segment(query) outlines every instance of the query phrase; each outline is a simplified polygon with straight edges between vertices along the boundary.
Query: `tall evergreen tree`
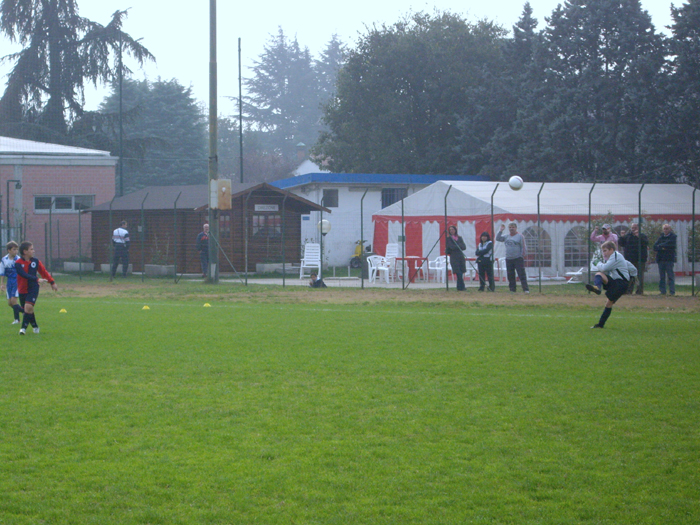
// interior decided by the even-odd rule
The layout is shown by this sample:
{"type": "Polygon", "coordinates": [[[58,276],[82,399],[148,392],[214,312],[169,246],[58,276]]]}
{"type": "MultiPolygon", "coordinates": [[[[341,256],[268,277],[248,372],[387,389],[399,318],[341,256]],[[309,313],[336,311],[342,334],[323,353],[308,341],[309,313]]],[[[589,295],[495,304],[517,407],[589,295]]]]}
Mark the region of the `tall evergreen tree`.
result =
{"type": "Polygon", "coordinates": [[[319,99],[322,104],[327,103],[332,97],[335,94],[338,74],[344,63],[347,50],[345,46],[335,33],[321,54],[320,58],[315,61],[314,67],[319,87],[319,99]]]}
{"type": "Polygon", "coordinates": [[[314,153],[335,171],[401,173],[460,173],[463,169],[464,150],[478,151],[499,116],[490,114],[490,102],[482,97],[489,91],[484,89],[498,73],[500,67],[501,41],[506,34],[501,28],[488,22],[468,23],[461,17],[450,13],[423,14],[418,12],[391,26],[371,29],[361,37],[355,49],[349,52],[347,60],[339,75],[337,95],[326,107],[324,119],[330,131],[323,133],[314,153]],[[461,116],[464,125],[458,126],[461,116]]]}
{"type": "Polygon", "coordinates": [[[660,102],[659,83],[664,63],[663,39],[655,31],[648,13],[642,10],[639,0],[569,0],[555,9],[545,30],[544,81],[535,93],[543,102],[536,114],[523,112],[518,119],[531,132],[519,151],[518,162],[513,166],[531,177],[541,180],[577,181],[636,181],[648,179],[659,168],[651,149],[655,140],[660,102]]]}
{"type": "Polygon", "coordinates": [[[663,154],[668,166],[673,168],[674,179],[691,183],[700,188],[700,0],[690,0],[679,8],[672,7],[671,12],[673,20],[670,48],[673,57],[672,68],[666,93],[668,94],[665,121],[666,139],[663,143],[663,154]]]}
{"type": "Polygon", "coordinates": [[[121,30],[126,11],[116,11],[108,25],[104,26],[79,16],[76,0],[2,0],[0,7],[0,30],[13,41],[23,45],[23,50],[4,58],[15,62],[3,96],[0,100],[0,123],[7,127],[18,123],[31,121],[59,137],[65,137],[68,128],[67,120],[82,113],[85,83],[109,82],[115,77],[116,65],[109,60],[117,54],[121,44],[123,52],[135,58],[140,64],[153,58],[150,52],[137,41],[121,30]]]}
{"type": "Polygon", "coordinates": [[[309,50],[300,46],[296,38],[290,42],[280,27],[276,36],[271,38],[253,69],[253,77],[245,81],[249,95],[245,105],[248,120],[256,130],[264,132],[263,137],[269,151],[275,151],[287,158],[294,157],[297,143],[314,144],[320,128],[321,109],[320,111],[318,84],[309,50]]]}
{"type": "MultiPolygon", "coordinates": [[[[207,181],[208,159],[207,123],[203,110],[198,105],[192,94],[191,88],[185,88],[175,80],[165,81],[160,79],[155,82],[129,80],[124,82],[123,97],[125,150],[124,169],[124,188],[130,191],[150,185],[201,184],[207,181]]],[[[115,89],[100,105],[101,114],[114,116],[119,110],[117,93],[115,89]]],[[[110,132],[114,144],[116,144],[116,128],[110,132]]]]}

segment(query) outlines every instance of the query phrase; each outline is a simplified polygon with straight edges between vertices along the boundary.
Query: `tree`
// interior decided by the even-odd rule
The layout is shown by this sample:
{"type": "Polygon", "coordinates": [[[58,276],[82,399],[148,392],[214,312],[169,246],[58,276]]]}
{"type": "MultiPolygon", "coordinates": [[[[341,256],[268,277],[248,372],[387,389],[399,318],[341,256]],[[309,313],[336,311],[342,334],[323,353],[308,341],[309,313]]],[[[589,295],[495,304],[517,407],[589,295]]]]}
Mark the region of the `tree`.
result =
{"type": "Polygon", "coordinates": [[[250,94],[244,102],[248,119],[254,129],[261,132],[265,150],[274,151],[286,158],[292,158],[295,153],[296,145],[301,142],[311,144],[315,142],[320,128],[320,115],[318,84],[308,48],[302,49],[296,38],[290,43],[280,27],[277,36],[271,38],[259,60],[253,68],[253,77],[244,81],[250,94]]]}
{"type": "MultiPolygon", "coordinates": [[[[129,80],[124,82],[122,95],[124,116],[123,132],[125,137],[124,176],[125,188],[132,190],[152,185],[202,184],[207,181],[208,159],[207,121],[202,108],[198,106],[190,88],[185,88],[175,80],[166,81],[159,79],[155,82],[129,80]]],[[[104,116],[110,115],[109,123],[115,124],[119,109],[117,88],[115,85],[111,95],[100,104],[100,113],[104,116]]],[[[117,140],[117,129],[107,131],[114,145],[117,140]]]]}
{"type": "Polygon", "coordinates": [[[653,152],[653,145],[657,138],[661,96],[659,88],[664,66],[664,46],[662,37],[655,33],[650,17],[637,0],[570,0],[555,9],[544,32],[544,53],[541,72],[543,81],[534,90],[536,104],[521,108],[515,128],[527,131],[518,135],[526,139],[520,146],[517,159],[510,168],[536,180],[633,182],[649,180],[658,168],[658,159],[653,152]]]}
{"type": "Polygon", "coordinates": [[[322,53],[320,58],[315,61],[314,65],[314,69],[317,78],[319,95],[319,101],[322,105],[326,103],[335,95],[338,73],[344,64],[347,51],[346,47],[338,37],[334,34],[322,53]]]}
{"type": "Polygon", "coordinates": [[[672,7],[671,12],[673,20],[670,48],[673,59],[671,72],[666,90],[666,116],[663,127],[666,131],[666,137],[662,144],[662,154],[668,164],[674,168],[673,173],[676,179],[693,184],[700,188],[700,0],[690,0],[680,8],[672,7]]]}
{"type": "Polygon", "coordinates": [[[489,109],[481,98],[483,84],[489,84],[501,66],[501,42],[505,35],[504,29],[487,21],[471,24],[451,13],[437,13],[433,16],[422,13],[416,13],[393,25],[370,29],[358,42],[357,47],[349,52],[346,63],[339,74],[336,97],[324,107],[324,123],[329,127],[313,151],[319,160],[327,162],[332,171],[400,173],[462,173],[465,149],[478,150],[488,138],[481,134],[489,129],[489,109]],[[458,122],[468,116],[471,121],[460,128],[458,122]]]}
{"type": "Polygon", "coordinates": [[[0,7],[0,30],[14,42],[20,43],[23,47],[20,52],[4,57],[5,60],[15,60],[15,65],[10,74],[6,89],[0,103],[0,122],[7,124],[30,120],[58,135],[65,135],[67,128],[67,116],[72,117],[82,114],[85,82],[108,82],[114,78],[117,65],[110,62],[110,57],[118,54],[120,48],[141,63],[154,58],[149,51],[121,29],[127,11],[116,11],[108,25],[104,26],[79,16],[76,0],[2,0],[0,7]]]}

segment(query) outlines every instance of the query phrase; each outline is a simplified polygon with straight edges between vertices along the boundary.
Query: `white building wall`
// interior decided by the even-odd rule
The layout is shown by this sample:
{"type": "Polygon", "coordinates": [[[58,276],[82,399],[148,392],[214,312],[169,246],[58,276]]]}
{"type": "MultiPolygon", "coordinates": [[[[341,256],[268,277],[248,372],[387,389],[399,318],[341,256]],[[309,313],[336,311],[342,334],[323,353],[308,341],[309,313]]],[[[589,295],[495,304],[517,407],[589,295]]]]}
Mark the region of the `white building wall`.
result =
{"type": "MultiPolygon", "coordinates": [[[[354,254],[356,243],[361,237],[361,226],[365,242],[365,246],[373,244],[374,225],[372,221],[372,215],[382,209],[381,201],[382,189],[388,187],[407,187],[402,186],[378,185],[374,187],[366,187],[342,186],[334,184],[313,184],[313,185],[290,189],[289,191],[315,203],[321,204],[324,189],[338,189],[338,208],[330,208],[331,214],[323,213],[323,219],[330,221],[331,225],[331,232],[326,235],[323,240],[324,264],[331,266],[348,266],[354,254]],[[361,202],[363,211],[361,221],[361,202]]],[[[321,218],[321,212],[314,212],[302,217],[301,234],[302,245],[306,242],[321,242],[321,236],[317,226],[321,218]]],[[[408,196],[426,187],[426,185],[409,185],[408,190],[408,196]]]]}

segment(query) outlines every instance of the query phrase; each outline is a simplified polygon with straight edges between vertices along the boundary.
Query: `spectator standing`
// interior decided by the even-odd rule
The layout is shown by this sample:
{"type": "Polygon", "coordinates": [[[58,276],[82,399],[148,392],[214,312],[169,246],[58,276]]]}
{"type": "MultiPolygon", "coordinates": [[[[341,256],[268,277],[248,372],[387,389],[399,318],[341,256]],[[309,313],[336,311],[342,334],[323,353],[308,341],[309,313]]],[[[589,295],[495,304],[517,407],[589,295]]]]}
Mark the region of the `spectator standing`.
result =
{"type": "Polygon", "coordinates": [[[493,261],[492,257],[493,253],[493,243],[488,232],[483,232],[480,237],[480,242],[475,252],[478,272],[479,276],[479,291],[484,291],[487,277],[489,282],[488,290],[492,292],[495,291],[493,261]]]}
{"type": "Polygon", "coordinates": [[[653,247],[656,252],[656,261],[658,265],[660,278],[659,285],[659,290],[662,295],[666,295],[667,290],[666,285],[666,280],[668,277],[668,291],[671,296],[675,295],[675,287],[674,264],[676,261],[676,249],[677,237],[669,224],[664,224],[662,228],[662,235],[658,238],[653,247]]]}
{"type": "Polygon", "coordinates": [[[203,231],[198,234],[196,240],[196,248],[200,255],[200,259],[202,272],[202,276],[206,278],[209,261],[209,224],[205,223],[203,226],[203,231]]]}
{"type": "Polygon", "coordinates": [[[466,289],[464,281],[464,274],[466,271],[466,262],[463,250],[467,248],[462,237],[458,235],[456,226],[452,225],[448,229],[448,234],[446,240],[446,254],[449,258],[453,273],[457,278],[457,291],[463,291],[466,289]]]}
{"type": "Polygon", "coordinates": [[[509,288],[512,293],[516,293],[516,271],[520,281],[524,293],[529,293],[529,288],[524,263],[527,252],[526,241],[522,234],[518,233],[516,223],[512,222],[508,226],[509,232],[508,236],[503,235],[506,226],[502,224],[499,231],[496,235],[496,241],[500,242],[504,242],[506,250],[506,266],[509,288]]]}
{"type": "Polygon", "coordinates": [[[604,242],[611,241],[618,245],[618,238],[617,234],[612,231],[610,224],[604,224],[602,227],[602,231],[600,234],[597,226],[596,226],[590,237],[591,241],[596,243],[603,244],[604,242]]]}
{"type": "MultiPolygon", "coordinates": [[[[636,294],[642,295],[644,286],[644,276],[645,268],[648,257],[648,240],[647,236],[639,231],[639,224],[632,223],[629,230],[619,238],[619,247],[624,248],[624,256],[626,260],[634,265],[637,270],[637,289],[636,294]]],[[[634,280],[631,279],[628,293],[634,293],[634,280]]]]}
{"type": "Polygon", "coordinates": [[[127,229],[127,221],[123,220],[118,228],[113,231],[112,241],[114,250],[114,253],[111,272],[111,276],[115,277],[120,260],[122,265],[122,271],[123,277],[127,276],[129,261],[129,251],[130,240],[129,233],[127,229]]]}

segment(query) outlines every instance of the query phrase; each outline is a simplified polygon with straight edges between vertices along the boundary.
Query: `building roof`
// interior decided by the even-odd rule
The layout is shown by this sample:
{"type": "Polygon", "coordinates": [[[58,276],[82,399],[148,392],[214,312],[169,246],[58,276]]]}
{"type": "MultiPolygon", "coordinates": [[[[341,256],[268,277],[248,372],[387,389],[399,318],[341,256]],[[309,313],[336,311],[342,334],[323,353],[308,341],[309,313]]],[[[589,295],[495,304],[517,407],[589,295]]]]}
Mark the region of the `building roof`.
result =
{"type": "Polygon", "coordinates": [[[0,155],[6,155],[67,156],[102,156],[111,157],[110,152],[106,151],[89,149],[27,140],[0,136],[0,155]]]}
{"type": "MultiPolygon", "coordinates": [[[[202,210],[208,207],[209,199],[208,184],[199,185],[159,186],[150,186],[120,197],[115,197],[111,204],[111,209],[115,211],[131,211],[144,209],[149,211],[160,210],[202,210]]],[[[331,211],[301,197],[265,183],[231,183],[231,197],[235,198],[252,191],[278,194],[289,198],[305,207],[330,213],[331,211]]],[[[104,202],[85,211],[89,212],[110,211],[110,202],[104,202]]]]}
{"type": "Polygon", "coordinates": [[[440,180],[455,181],[485,181],[484,177],[477,176],[461,175],[448,176],[444,175],[389,174],[366,174],[344,173],[309,173],[271,182],[272,185],[283,189],[287,189],[317,183],[353,185],[404,185],[411,184],[430,185],[440,180]]]}

